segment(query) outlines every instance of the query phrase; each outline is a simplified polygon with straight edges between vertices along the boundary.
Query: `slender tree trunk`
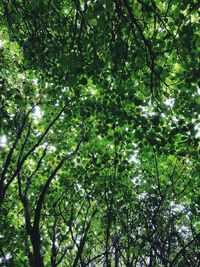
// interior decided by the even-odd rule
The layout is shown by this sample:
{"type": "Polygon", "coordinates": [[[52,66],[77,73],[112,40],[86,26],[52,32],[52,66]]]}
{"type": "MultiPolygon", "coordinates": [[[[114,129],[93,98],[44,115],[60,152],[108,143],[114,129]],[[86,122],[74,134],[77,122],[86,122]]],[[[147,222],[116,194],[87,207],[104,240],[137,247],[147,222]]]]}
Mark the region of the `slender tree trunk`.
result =
{"type": "Polygon", "coordinates": [[[110,267],[111,266],[109,256],[109,246],[110,230],[110,209],[107,213],[107,222],[106,237],[106,249],[105,253],[106,263],[106,267],[110,267]]]}
{"type": "Polygon", "coordinates": [[[116,248],[115,255],[115,265],[113,266],[118,267],[119,267],[119,255],[118,248],[116,248]]]}
{"type": "Polygon", "coordinates": [[[33,230],[31,234],[31,240],[33,248],[33,266],[36,267],[44,267],[44,265],[40,249],[41,249],[41,244],[40,235],[38,231],[34,230],[33,230]]]}

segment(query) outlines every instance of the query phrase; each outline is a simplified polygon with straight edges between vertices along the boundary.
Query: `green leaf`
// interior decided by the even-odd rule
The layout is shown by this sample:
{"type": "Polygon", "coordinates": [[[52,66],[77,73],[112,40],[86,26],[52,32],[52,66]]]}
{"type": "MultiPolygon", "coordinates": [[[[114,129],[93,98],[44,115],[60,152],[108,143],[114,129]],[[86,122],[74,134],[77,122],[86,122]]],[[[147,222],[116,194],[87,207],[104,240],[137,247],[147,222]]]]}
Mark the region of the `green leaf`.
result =
{"type": "Polygon", "coordinates": [[[93,18],[94,19],[89,20],[89,24],[92,26],[95,26],[96,28],[97,24],[97,20],[93,18]]]}

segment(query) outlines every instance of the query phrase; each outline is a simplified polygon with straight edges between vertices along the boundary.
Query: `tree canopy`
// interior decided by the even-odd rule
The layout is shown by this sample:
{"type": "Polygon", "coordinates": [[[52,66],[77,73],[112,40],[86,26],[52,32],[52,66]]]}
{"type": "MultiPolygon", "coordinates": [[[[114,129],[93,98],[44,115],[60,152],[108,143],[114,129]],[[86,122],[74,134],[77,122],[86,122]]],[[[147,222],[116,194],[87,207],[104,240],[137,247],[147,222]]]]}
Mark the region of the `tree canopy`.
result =
{"type": "Polygon", "coordinates": [[[39,267],[48,266],[85,267],[89,266],[126,267],[187,266],[200,267],[199,252],[200,231],[199,210],[200,167],[199,154],[200,120],[200,93],[198,72],[200,35],[198,13],[200,9],[199,1],[195,0],[72,0],[2,0],[0,4],[0,56],[1,62],[0,87],[0,266],[18,267],[25,266],[39,267]]]}

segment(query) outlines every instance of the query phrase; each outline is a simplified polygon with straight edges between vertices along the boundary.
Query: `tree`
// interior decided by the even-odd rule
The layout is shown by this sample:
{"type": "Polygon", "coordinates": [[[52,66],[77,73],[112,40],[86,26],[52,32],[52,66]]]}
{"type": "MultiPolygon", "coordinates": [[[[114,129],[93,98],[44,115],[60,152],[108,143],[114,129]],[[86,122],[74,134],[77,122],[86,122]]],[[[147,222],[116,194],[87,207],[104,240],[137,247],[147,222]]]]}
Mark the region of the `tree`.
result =
{"type": "Polygon", "coordinates": [[[198,1],[120,0],[109,0],[93,1],[81,0],[37,1],[11,0],[0,3],[1,23],[0,39],[1,75],[0,116],[1,120],[0,131],[0,208],[1,212],[0,231],[0,266],[108,266],[150,266],[200,266],[198,249],[199,243],[198,194],[199,186],[199,118],[198,55],[199,34],[198,1]]]}

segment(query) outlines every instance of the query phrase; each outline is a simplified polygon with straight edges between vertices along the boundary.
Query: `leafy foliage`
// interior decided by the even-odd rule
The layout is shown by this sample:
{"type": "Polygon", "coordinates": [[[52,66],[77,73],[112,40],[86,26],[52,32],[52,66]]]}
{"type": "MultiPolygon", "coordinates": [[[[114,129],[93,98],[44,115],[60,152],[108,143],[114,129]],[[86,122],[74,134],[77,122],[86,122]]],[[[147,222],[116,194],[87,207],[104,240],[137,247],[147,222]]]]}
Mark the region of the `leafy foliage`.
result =
{"type": "Polygon", "coordinates": [[[199,187],[199,114],[200,100],[198,83],[199,45],[199,1],[121,0],[111,0],[91,1],[83,0],[35,1],[11,0],[0,2],[0,51],[1,65],[0,88],[0,164],[1,168],[0,185],[0,208],[1,212],[0,231],[0,266],[108,266],[150,266],[199,266],[199,187]]]}

